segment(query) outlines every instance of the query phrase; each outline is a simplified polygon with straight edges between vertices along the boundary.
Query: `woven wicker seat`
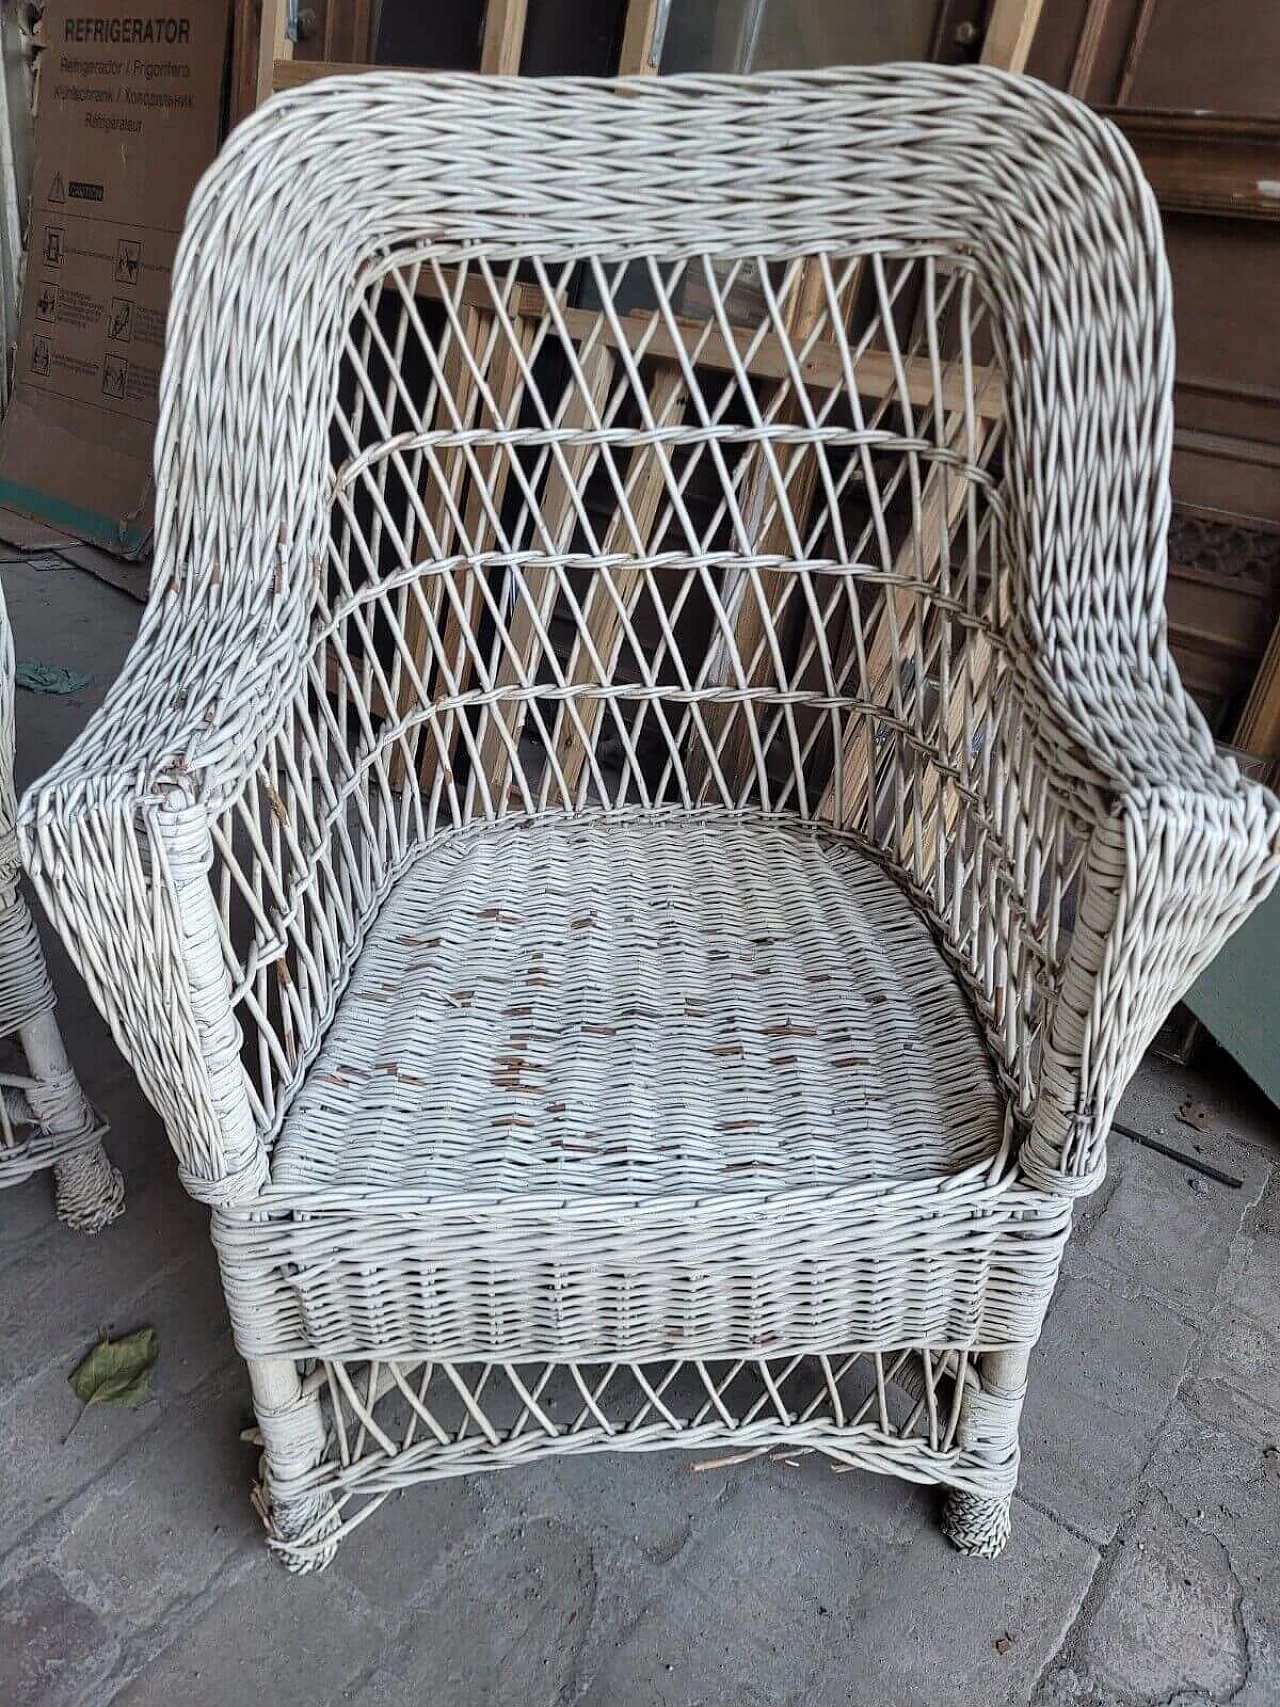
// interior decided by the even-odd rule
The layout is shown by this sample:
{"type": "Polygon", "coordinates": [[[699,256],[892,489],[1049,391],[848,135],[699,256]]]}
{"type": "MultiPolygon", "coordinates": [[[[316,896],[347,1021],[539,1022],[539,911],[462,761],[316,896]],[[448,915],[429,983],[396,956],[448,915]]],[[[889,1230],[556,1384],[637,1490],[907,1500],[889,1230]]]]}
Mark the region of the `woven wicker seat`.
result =
{"type": "Polygon", "coordinates": [[[273,1158],[272,1185],[296,1191],[334,1186],[494,1202],[502,1197],[605,1201],[620,1224],[634,1202],[722,1191],[840,1190],[855,1182],[931,1179],[991,1162],[1000,1149],[1006,1113],[976,1020],[929,931],[898,885],[854,848],[791,823],[583,818],[484,829],[411,866],[382,907],[320,1054],[284,1124],[273,1158]]]}
{"type": "Polygon", "coordinates": [[[100,714],[20,809],[26,865],[169,1133],[187,1189],[206,1204],[264,1441],[260,1501],[272,1544],[295,1570],[323,1566],[347,1532],[408,1484],[568,1452],[682,1446],[738,1454],[788,1447],[947,1488],[945,1531],[966,1552],[994,1554],[1007,1538],[1027,1375],[1078,1197],[1099,1184],[1116,1100],[1168,1008],[1277,876],[1280,806],[1221,757],[1169,659],[1163,613],[1172,383],[1169,290],[1154,203],[1120,135],[1080,105],[1022,78],[916,66],[794,76],[603,83],[392,75],[329,79],[271,102],[237,130],[194,198],[175,274],[158,436],[155,581],[136,646],[100,714]]]}

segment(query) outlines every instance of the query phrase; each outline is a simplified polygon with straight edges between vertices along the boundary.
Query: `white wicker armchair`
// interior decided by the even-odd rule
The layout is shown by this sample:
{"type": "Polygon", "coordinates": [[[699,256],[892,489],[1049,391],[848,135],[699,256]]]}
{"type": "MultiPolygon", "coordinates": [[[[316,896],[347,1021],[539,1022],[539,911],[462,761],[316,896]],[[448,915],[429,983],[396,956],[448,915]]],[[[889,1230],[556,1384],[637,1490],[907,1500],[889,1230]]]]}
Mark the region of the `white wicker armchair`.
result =
{"type": "Polygon", "coordinates": [[[0,1037],[16,1036],[26,1069],[22,1073],[0,1072],[0,1187],[13,1185],[48,1167],[53,1169],[57,1212],[65,1224],[79,1231],[97,1232],[123,1212],[123,1178],[109,1161],[102,1143],[107,1127],[88,1102],[68,1058],[54,1013],[56,999],[32,915],[20,890],[21,869],[15,828],[16,808],[13,773],[15,660],[6,604],[0,590],[0,1037]]]}
{"type": "Polygon", "coordinates": [[[803,76],[578,83],[384,75],[335,79],[275,101],[238,130],[194,198],[175,279],[159,436],[156,580],[136,647],[100,715],[21,808],[29,869],[168,1129],[189,1191],[209,1205],[237,1339],[253,1374],[271,1541],[296,1569],[324,1563],[342,1533],[405,1484],[569,1450],[796,1446],[950,1489],[944,1525],[958,1546],[988,1555],[1006,1538],[1026,1373],[1078,1196],[1098,1184],[1115,1101],[1164,1012],[1277,875],[1280,811],[1216,752],[1169,659],[1162,616],[1172,375],[1168,284],[1154,205],[1122,139],[1080,106],[1025,80],[912,66],[803,76]]]}

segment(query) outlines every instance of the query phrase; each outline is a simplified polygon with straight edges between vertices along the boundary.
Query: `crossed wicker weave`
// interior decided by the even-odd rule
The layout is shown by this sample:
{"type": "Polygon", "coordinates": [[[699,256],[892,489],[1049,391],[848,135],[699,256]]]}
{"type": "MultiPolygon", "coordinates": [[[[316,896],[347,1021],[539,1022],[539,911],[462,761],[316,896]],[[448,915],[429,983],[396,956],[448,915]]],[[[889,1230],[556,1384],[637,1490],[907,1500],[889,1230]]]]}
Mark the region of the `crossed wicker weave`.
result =
{"type": "Polygon", "coordinates": [[[0,590],[0,1037],[16,1036],[27,1066],[24,1074],[0,1073],[0,1187],[16,1184],[44,1168],[53,1167],[58,1215],[69,1227],[95,1233],[122,1213],[124,1199],[122,1177],[109,1161],[101,1143],[107,1127],[89,1105],[69,1061],[54,1014],[55,997],[33,918],[19,888],[20,865],[15,827],[16,804],[13,781],[15,664],[11,629],[3,596],[0,590]]]}
{"type": "Polygon", "coordinates": [[[946,1486],[945,1530],[967,1552],[993,1554],[1007,1537],[1026,1375],[1078,1196],[1098,1185],[1115,1102],[1162,1016],[1278,874],[1280,807],[1220,756],[1170,664],[1163,615],[1171,386],[1170,296],[1154,204],[1122,139],[1083,108],[1026,80],[914,66],[796,76],[602,83],[379,75],[333,79],[273,102],[237,131],[194,198],[175,278],[159,435],[156,578],[137,644],[99,716],[21,807],[26,863],[170,1135],[187,1189],[210,1205],[229,1307],[254,1383],[270,1541],[294,1568],[314,1568],[389,1493],[413,1482],[575,1450],[816,1448],[841,1462],[946,1486]]]}

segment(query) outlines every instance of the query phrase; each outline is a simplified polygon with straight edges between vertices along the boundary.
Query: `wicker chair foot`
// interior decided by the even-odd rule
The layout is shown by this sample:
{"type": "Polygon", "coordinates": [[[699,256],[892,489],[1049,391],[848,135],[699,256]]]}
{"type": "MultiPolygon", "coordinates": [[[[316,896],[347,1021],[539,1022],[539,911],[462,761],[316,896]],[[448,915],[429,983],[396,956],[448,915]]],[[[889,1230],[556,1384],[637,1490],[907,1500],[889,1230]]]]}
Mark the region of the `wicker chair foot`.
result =
{"type": "Polygon", "coordinates": [[[340,1517],[329,1493],[297,1495],[289,1499],[272,1501],[267,1508],[268,1544],[291,1574],[306,1575],[324,1570],[335,1559],[341,1527],[340,1517]]]}
{"type": "Polygon", "coordinates": [[[56,1209],[60,1220],[71,1229],[90,1234],[100,1231],[120,1216],[124,1208],[125,1198],[123,1178],[119,1170],[112,1165],[101,1143],[95,1143],[66,1156],[55,1164],[54,1173],[56,1209]]]}
{"type": "Polygon", "coordinates": [[[1011,1533],[1011,1514],[1012,1494],[997,1498],[982,1496],[959,1490],[952,1490],[945,1500],[942,1518],[943,1533],[960,1552],[973,1557],[992,1559],[999,1555],[1011,1533]]]}

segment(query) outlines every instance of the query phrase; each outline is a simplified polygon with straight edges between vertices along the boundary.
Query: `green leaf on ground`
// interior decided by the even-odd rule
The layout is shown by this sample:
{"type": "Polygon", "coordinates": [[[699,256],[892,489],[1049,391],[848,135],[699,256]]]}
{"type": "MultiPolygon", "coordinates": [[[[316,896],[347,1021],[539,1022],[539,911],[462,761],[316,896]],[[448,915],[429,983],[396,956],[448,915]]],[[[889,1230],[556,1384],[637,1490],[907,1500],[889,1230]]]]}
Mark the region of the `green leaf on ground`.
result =
{"type": "Polygon", "coordinates": [[[18,660],[15,670],[15,685],[30,692],[62,696],[73,694],[90,685],[94,679],[92,674],[39,660],[18,660]]]}
{"type": "Polygon", "coordinates": [[[116,1341],[104,1338],[92,1349],[69,1377],[69,1383],[86,1409],[94,1404],[113,1403],[136,1407],[150,1395],[152,1371],[159,1355],[158,1335],[152,1327],[144,1327],[116,1341]]]}

